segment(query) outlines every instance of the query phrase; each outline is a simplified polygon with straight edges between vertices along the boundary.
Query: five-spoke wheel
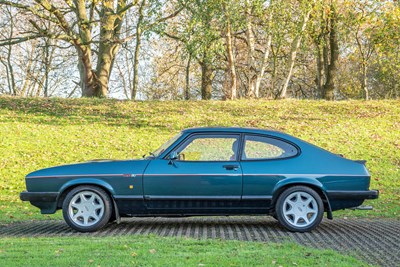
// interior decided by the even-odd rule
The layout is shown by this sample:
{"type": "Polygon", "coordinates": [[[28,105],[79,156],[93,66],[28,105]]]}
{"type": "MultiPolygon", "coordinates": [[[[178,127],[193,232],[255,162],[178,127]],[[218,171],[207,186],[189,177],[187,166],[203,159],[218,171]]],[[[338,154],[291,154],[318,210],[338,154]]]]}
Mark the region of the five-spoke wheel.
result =
{"type": "Polygon", "coordinates": [[[322,220],[324,210],[323,203],[320,196],[311,188],[303,186],[295,186],[287,189],[280,195],[276,203],[275,211],[278,221],[286,228],[291,231],[304,232],[313,230],[322,220]]]}
{"type": "Polygon", "coordinates": [[[77,230],[83,232],[89,232],[98,230],[106,224],[110,220],[112,208],[111,199],[105,191],[99,187],[86,185],[88,186],[79,186],[73,189],[67,194],[63,204],[63,216],[68,225],[77,230]]]}

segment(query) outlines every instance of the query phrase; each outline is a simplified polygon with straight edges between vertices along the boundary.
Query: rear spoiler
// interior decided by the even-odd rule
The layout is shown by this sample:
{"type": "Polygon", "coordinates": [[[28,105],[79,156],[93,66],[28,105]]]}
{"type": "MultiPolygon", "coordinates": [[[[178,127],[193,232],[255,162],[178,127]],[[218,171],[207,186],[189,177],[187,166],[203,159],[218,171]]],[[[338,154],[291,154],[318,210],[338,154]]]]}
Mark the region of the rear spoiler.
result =
{"type": "Polygon", "coordinates": [[[366,165],[366,162],[368,161],[364,160],[353,160],[353,161],[361,164],[366,165]]]}
{"type": "MultiPolygon", "coordinates": [[[[367,160],[351,160],[353,161],[360,164],[366,165],[367,160]]],[[[344,158],[344,155],[342,154],[336,154],[339,156],[344,158]]]]}

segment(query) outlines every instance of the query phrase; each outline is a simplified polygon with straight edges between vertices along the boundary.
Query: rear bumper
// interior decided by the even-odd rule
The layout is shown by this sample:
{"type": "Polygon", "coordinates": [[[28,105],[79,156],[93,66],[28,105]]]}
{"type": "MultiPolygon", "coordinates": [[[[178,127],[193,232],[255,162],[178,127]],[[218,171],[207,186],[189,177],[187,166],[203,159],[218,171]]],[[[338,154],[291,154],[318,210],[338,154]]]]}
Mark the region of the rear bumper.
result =
{"type": "Polygon", "coordinates": [[[358,200],[373,199],[377,199],[379,196],[379,191],[377,190],[356,191],[344,191],[333,190],[325,192],[330,200],[358,200]]]}
{"type": "Polygon", "coordinates": [[[20,198],[22,201],[39,202],[56,202],[57,198],[59,194],[58,192],[30,192],[24,191],[20,193],[20,198]]]}

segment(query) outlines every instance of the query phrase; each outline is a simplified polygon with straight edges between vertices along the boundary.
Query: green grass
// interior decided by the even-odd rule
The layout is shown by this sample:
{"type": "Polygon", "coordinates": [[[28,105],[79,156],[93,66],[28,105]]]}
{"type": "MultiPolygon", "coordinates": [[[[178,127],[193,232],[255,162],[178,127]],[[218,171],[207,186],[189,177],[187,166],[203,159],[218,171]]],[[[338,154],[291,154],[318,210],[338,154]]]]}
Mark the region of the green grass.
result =
{"type": "Polygon", "coordinates": [[[0,97],[0,222],[4,223],[32,219],[61,219],[61,213],[44,216],[28,203],[24,203],[19,200],[19,192],[25,189],[24,176],[31,171],[50,166],[99,158],[114,158],[118,159],[135,158],[155,149],[182,129],[197,126],[243,126],[278,129],[301,138],[336,153],[340,153],[351,159],[365,159],[372,176],[371,187],[381,190],[380,199],[367,202],[375,206],[375,211],[352,211],[336,212],[333,216],[361,216],[399,218],[400,208],[400,101],[344,101],[340,102],[284,100],[280,101],[251,100],[231,101],[215,101],[137,102],[110,100],[82,99],[44,99],[0,97]]]}
{"type": "Polygon", "coordinates": [[[257,242],[248,242],[213,240],[198,240],[182,238],[164,238],[153,236],[132,236],[128,237],[103,237],[99,238],[83,237],[26,238],[0,238],[0,266],[324,266],[366,266],[368,265],[349,256],[344,256],[331,250],[320,250],[304,247],[294,244],[268,244],[257,242]]]}

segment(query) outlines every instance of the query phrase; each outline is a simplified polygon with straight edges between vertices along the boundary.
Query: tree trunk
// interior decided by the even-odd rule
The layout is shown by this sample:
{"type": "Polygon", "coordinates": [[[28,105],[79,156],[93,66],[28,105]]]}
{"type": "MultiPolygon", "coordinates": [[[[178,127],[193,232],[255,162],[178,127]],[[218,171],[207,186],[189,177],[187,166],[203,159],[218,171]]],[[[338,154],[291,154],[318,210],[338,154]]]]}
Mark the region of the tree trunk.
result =
{"type": "Polygon", "coordinates": [[[16,96],[17,94],[15,79],[14,74],[13,65],[11,61],[12,47],[11,45],[8,46],[7,57],[7,67],[6,69],[8,70],[7,77],[9,88],[10,94],[16,96]]]}
{"type": "Polygon", "coordinates": [[[212,89],[213,71],[211,66],[207,61],[203,61],[201,64],[201,72],[202,76],[201,83],[201,91],[202,99],[205,100],[210,100],[212,95],[212,89]]]}
{"type": "MultiPolygon", "coordinates": [[[[272,71],[271,75],[270,86],[269,84],[270,90],[268,91],[272,92],[273,96],[274,99],[278,98],[279,93],[279,91],[277,95],[275,92],[276,92],[275,87],[277,79],[277,67],[278,55],[276,51],[271,46],[272,60],[272,71]]],[[[278,48],[277,51],[279,51],[278,48]]]]}
{"type": "Polygon", "coordinates": [[[139,60],[141,44],[142,29],[143,13],[144,8],[146,4],[146,0],[143,0],[139,8],[139,15],[138,20],[136,26],[136,42],[134,54],[133,81],[131,95],[131,99],[134,100],[136,99],[137,90],[138,86],[138,74],[139,60]]]}
{"type": "Polygon", "coordinates": [[[338,41],[336,31],[336,24],[337,16],[335,3],[331,4],[330,25],[329,39],[330,53],[330,61],[327,69],[326,78],[326,82],[323,88],[323,98],[327,100],[334,100],[334,91],[335,87],[334,82],[336,78],[337,72],[337,64],[339,56],[339,52],[338,41]]]}
{"type": "Polygon", "coordinates": [[[106,97],[108,93],[108,89],[109,79],[111,75],[112,68],[118,48],[118,45],[110,45],[105,47],[103,52],[100,44],[99,54],[98,58],[98,62],[96,70],[97,81],[95,95],[97,97],[106,97]]]}
{"type": "Polygon", "coordinates": [[[369,100],[368,82],[367,77],[367,65],[368,64],[364,63],[362,65],[362,89],[364,93],[364,96],[365,100],[369,100]]]}
{"type": "Polygon", "coordinates": [[[260,95],[260,89],[261,81],[264,75],[265,71],[268,61],[271,43],[272,43],[272,35],[271,33],[268,37],[267,42],[265,49],[264,56],[262,63],[262,66],[259,74],[257,75],[255,87],[255,96],[258,98],[260,95]]]}
{"type": "Polygon", "coordinates": [[[316,80],[317,92],[318,98],[322,96],[322,93],[324,82],[323,59],[321,49],[321,45],[319,41],[315,41],[316,49],[316,80]]]}
{"type": "Polygon", "coordinates": [[[312,8],[310,8],[304,16],[302,22],[299,33],[297,34],[293,40],[291,45],[291,49],[288,64],[288,72],[286,78],[279,96],[279,98],[286,98],[287,90],[290,81],[293,73],[293,70],[297,54],[297,52],[300,46],[303,32],[304,32],[311,14],[312,8]]]}
{"type": "MultiPolygon", "coordinates": [[[[268,34],[267,41],[265,48],[264,55],[263,59],[261,63],[261,68],[259,72],[260,73],[257,73],[255,88],[255,96],[258,98],[260,95],[260,89],[261,81],[263,78],[266,68],[268,64],[269,55],[271,47],[272,41],[272,31],[268,34]]],[[[273,8],[271,8],[271,12],[268,18],[268,25],[269,29],[273,29],[273,18],[274,14],[273,12],[273,8]]],[[[274,1],[270,0],[270,4],[272,7],[273,2],[274,1]]]]}
{"type": "Polygon", "coordinates": [[[48,39],[46,40],[45,53],[45,71],[44,92],[44,97],[48,97],[49,75],[50,69],[49,54],[49,50],[48,39]]]}
{"type": "Polygon", "coordinates": [[[246,20],[246,36],[248,45],[247,66],[247,77],[248,85],[246,95],[248,97],[255,97],[255,92],[257,77],[254,57],[255,49],[255,39],[254,37],[252,24],[251,17],[251,2],[250,0],[246,0],[245,8],[246,20]]]}
{"type": "Polygon", "coordinates": [[[33,60],[32,55],[34,52],[36,46],[34,45],[32,45],[32,52],[30,56],[29,55],[29,60],[25,68],[24,73],[26,74],[25,77],[23,85],[21,86],[21,90],[20,95],[22,96],[26,96],[26,93],[31,84],[31,68],[33,60]]]}
{"type": "Polygon", "coordinates": [[[79,33],[80,39],[74,40],[73,42],[78,55],[78,68],[80,76],[80,84],[82,95],[82,97],[94,97],[98,95],[96,92],[96,87],[97,80],[95,72],[92,65],[92,51],[89,43],[92,42],[91,29],[85,22],[90,21],[86,13],[85,1],[81,0],[77,0],[75,3],[75,12],[79,21],[83,25],[79,29],[79,33]]]}
{"type": "Polygon", "coordinates": [[[191,59],[191,55],[189,55],[186,67],[185,74],[185,100],[190,100],[190,71],[191,59]]]}
{"type": "Polygon", "coordinates": [[[100,41],[98,51],[98,55],[96,71],[97,83],[95,89],[95,97],[106,97],[108,93],[108,87],[109,79],[111,75],[112,68],[117,50],[118,52],[119,45],[112,40],[117,37],[115,32],[119,26],[115,24],[118,16],[114,15],[114,8],[113,10],[114,1],[110,0],[106,0],[108,1],[103,1],[102,12],[99,14],[103,17],[100,18],[101,22],[100,31],[100,41]]]}
{"type": "Polygon", "coordinates": [[[82,97],[92,97],[96,96],[96,77],[95,73],[92,68],[91,53],[90,49],[84,48],[76,47],[76,49],[78,53],[78,66],[80,77],[80,85],[82,93],[82,97]]]}
{"type": "MultiPolygon", "coordinates": [[[[12,50],[12,46],[10,43],[7,47],[7,61],[6,66],[7,82],[9,90],[10,95],[16,96],[17,94],[16,84],[15,80],[14,73],[13,65],[11,60],[12,50]]],[[[8,7],[6,10],[10,18],[10,22],[9,29],[10,31],[9,38],[12,38],[14,34],[14,17],[12,13],[11,8],[8,7]]]]}
{"type": "Polygon", "coordinates": [[[365,100],[369,100],[369,96],[368,85],[367,75],[368,61],[371,55],[373,50],[369,49],[366,52],[363,48],[362,42],[359,38],[358,34],[358,30],[355,36],[360,55],[362,76],[361,85],[362,93],[364,97],[365,100]]]}
{"type": "Polygon", "coordinates": [[[236,99],[237,97],[237,78],[236,74],[235,61],[233,53],[231,27],[230,19],[229,15],[227,15],[226,34],[226,47],[228,59],[228,67],[230,80],[229,91],[229,95],[226,97],[232,100],[236,99]]]}
{"type": "Polygon", "coordinates": [[[133,81],[131,95],[131,99],[134,100],[136,99],[137,90],[138,86],[138,71],[139,61],[139,57],[141,42],[141,37],[138,35],[136,39],[136,43],[134,55],[133,77],[133,81]]]}
{"type": "Polygon", "coordinates": [[[45,71],[44,76],[44,82],[43,87],[44,97],[48,97],[49,95],[49,76],[51,69],[51,67],[55,50],[56,49],[52,49],[51,45],[51,41],[50,38],[46,38],[44,49],[44,67],[45,71]]]}

